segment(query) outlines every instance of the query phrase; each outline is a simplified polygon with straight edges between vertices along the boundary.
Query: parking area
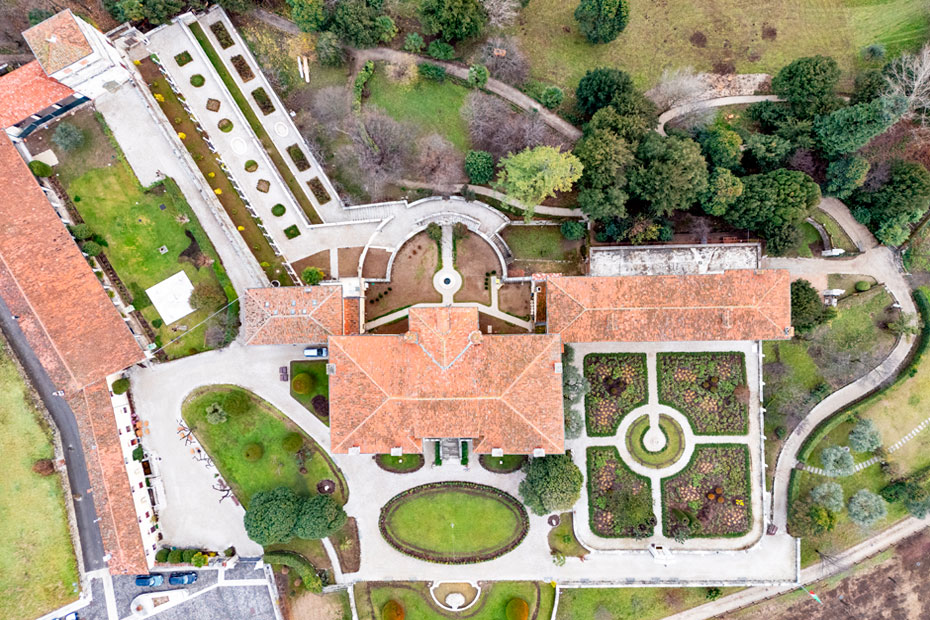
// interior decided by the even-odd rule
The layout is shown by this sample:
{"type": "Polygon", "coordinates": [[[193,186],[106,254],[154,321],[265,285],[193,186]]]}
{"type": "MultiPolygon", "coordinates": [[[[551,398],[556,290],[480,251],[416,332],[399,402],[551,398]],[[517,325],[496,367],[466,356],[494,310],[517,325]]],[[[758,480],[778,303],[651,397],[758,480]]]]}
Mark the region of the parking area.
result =
{"type": "MultiPolygon", "coordinates": [[[[160,574],[164,576],[164,582],[162,586],[154,587],[143,587],[135,586],[135,576],[113,576],[114,593],[119,617],[124,618],[131,614],[131,603],[134,598],[142,593],[165,591],[186,588],[192,595],[217,584],[218,580],[218,570],[202,570],[197,572],[198,578],[196,582],[188,586],[173,586],[168,584],[169,571],[154,571],[155,574],[160,574]]],[[[184,608],[196,602],[197,598],[179,606],[178,608],[184,608]]],[[[197,615],[190,615],[191,618],[198,617],[197,615]]]]}

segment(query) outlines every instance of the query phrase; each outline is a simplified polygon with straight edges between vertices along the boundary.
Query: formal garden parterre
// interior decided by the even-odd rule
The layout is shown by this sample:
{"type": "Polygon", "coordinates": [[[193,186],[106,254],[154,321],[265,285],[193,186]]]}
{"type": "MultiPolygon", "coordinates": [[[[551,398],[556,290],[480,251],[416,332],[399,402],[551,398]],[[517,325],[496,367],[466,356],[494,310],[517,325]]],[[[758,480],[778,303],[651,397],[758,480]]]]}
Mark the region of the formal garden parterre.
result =
{"type": "Polygon", "coordinates": [[[627,450],[632,458],[642,465],[652,468],[659,469],[671,466],[681,458],[685,450],[684,434],[680,425],[668,415],[662,414],[658,417],[659,428],[665,439],[665,444],[662,449],[654,452],[645,447],[644,438],[650,427],[650,419],[649,415],[644,415],[634,421],[627,430],[625,439],[627,450]]]}
{"type": "Polygon", "coordinates": [[[748,432],[749,401],[749,389],[746,382],[745,355],[739,352],[701,352],[697,353],[658,353],[657,358],[659,401],[680,411],[688,417],[696,434],[703,435],[741,435],[748,432]]]}
{"type": "Polygon", "coordinates": [[[634,409],[644,404],[648,398],[647,389],[646,355],[641,353],[599,353],[586,355],[584,359],[584,374],[591,387],[585,398],[586,424],[588,436],[611,436],[616,434],[617,428],[624,416],[634,409]]]}
{"type": "Polygon", "coordinates": [[[748,445],[703,444],[696,447],[689,465],[679,473],[662,481],[663,527],[665,536],[679,540],[695,537],[730,537],[740,536],[748,532],[752,523],[751,507],[750,458],[748,445]]]}
{"type": "Polygon", "coordinates": [[[653,511],[651,485],[649,478],[633,473],[622,460],[616,448],[612,446],[600,446],[587,448],[587,466],[589,514],[591,531],[599,536],[609,538],[646,538],[653,535],[657,521],[653,511]]]}

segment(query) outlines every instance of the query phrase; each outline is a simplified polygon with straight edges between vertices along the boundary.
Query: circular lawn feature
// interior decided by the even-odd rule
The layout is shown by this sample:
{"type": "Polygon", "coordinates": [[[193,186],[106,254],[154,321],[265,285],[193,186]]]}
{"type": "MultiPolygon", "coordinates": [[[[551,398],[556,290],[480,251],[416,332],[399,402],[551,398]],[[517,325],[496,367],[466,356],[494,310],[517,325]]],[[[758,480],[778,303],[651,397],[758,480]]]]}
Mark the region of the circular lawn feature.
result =
{"type": "Polygon", "coordinates": [[[400,474],[412,473],[422,468],[425,463],[425,457],[421,454],[405,454],[397,457],[386,454],[380,454],[373,457],[377,465],[382,469],[391,473],[400,474]]]}
{"type": "Polygon", "coordinates": [[[528,533],[529,521],[526,511],[520,502],[505,492],[489,486],[457,481],[426,484],[406,490],[393,498],[382,508],[379,523],[380,531],[389,544],[402,553],[430,562],[449,564],[467,564],[487,561],[508,553],[520,544],[528,533]]]}
{"type": "Polygon", "coordinates": [[[218,121],[218,127],[222,132],[226,133],[230,132],[233,128],[233,124],[231,120],[225,118],[218,121]]]}
{"type": "Polygon", "coordinates": [[[627,449],[634,460],[644,466],[656,469],[669,467],[680,459],[685,450],[684,435],[680,425],[669,416],[663,414],[659,416],[659,428],[666,439],[664,446],[659,451],[650,451],[646,446],[644,439],[650,427],[649,416],[645,414],[632,423],[627,431],[625,440],[627,449]]]}
{"type": "Polygon", "coordinates": [[[198,88],[203,86],[205,82],[204,76],[200,74],[196,74],[190,77],[190,81],[191,85],[198,88]]]}

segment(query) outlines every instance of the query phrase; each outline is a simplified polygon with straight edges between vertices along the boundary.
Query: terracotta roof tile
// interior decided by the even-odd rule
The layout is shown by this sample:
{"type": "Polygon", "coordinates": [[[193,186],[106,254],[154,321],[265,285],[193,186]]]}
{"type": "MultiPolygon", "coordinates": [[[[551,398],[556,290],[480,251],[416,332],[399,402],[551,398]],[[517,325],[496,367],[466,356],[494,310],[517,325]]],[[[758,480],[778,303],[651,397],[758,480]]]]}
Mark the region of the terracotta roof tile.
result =
{"type": "Polygon", "coordinates": [[[361,309],[361,304],[365,302],[363,298],[346,298],[344,301],[343,333],[348,335],[360,333],[361,321],[360,317],[361,309]]]}
{"type": "Polygon", "coordinates": [[[77,19],[70,10],[66,9],[23,32],[23,36],[38,61],[47,74],[51,75],[93,53],[93,49],[78,24],[77,19]]]}
{"type": "MultiPolygon", "coordinates": [[[[77,420],[93,492],[93,499],[105,550],[110,556],[108,567],[112,574],[147,573],[147,565],[136,513],[108,388],[105,380],[94,384],[75,394],[69,402],[77,420]]],[[[85,490],[74,489],[83,494],[85,490]]],[[[143,488],[137,492],[146,492],[143,488]]]]}
{"type": "Polygon", "coordinates": [[[582,277],[548,276],[546,299],[548,332],[561,334],[563,342],[626,341],[751,340],[789,339],[793,334],[790,319],[790,276],[786,270],[734,270],[716,274],[665,276],[582,277]]]}
{"type": "Polygon", "coordinates": [[[7,128],[48,107],[73,94],[72,89],[47,76],[37,61],[33,61],[7,74],[0,77],[0,127],[7,128]]]}
{"type": "Polygon", "coordinates": [[[357,445],[363,453],[386,453],[398,446],[408,453],[421,451],[423,438],[473,438],[475,453],[489,453],[496,447],[509,454],[527,454],[540,447],[548,454],[563,452],[564,428],[562,405],[562,377],[554,367],[561,358],[561,339],[552,335],[489,335],[478,332],[478,314],[476,308],[410,308],[410,332],[402,335],[337,336],[329,338],[330,362],[335,367],[329,383],[331,407],[331,439],[333,452],[345,453],[357,445]]]}
{"type": "Polygon", "coordinates": [[[319,286],[248,289],[244,297],[243,305],[244,315],[243,328],[247,345],[325,343],[329,335],[342,335],[344,328],[344,308],[341,285],[321,285],[319,286]]]}
{"type": "Polygon", "coordinates": [[[17,306],[14,312],[23,316],[22,324],[31,345],[60,388],[75,392],[145,358],[141,349],[9,138],[4,134],[0,139],[0,263],[3,271],[3,295],[8,304],[17,306]]]}

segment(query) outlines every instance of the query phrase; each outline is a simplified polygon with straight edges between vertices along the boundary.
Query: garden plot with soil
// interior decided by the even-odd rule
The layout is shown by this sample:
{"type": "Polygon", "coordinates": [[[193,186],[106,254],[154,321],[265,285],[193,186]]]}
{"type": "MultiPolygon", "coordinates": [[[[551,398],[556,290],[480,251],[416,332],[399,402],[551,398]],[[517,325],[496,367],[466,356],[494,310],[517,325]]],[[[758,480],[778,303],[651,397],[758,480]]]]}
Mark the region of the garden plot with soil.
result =
{"type": "Polygon", "coordinates": [[[612,436],[616,434],[617,428],[624,416],[631,411],[646,403],[647,396],[646,354],[638,353],[616,353],[612,354],[590,354],[584,357],[584,375],[592,387],[585,397],[585,417],[588,436],[612,436]]]}
{"type": "Polygon", "coordinates": [[[658,353],[658,373],[659,401],[680,411],[688,417],[696,434],[742,435],[748,431],[749,390],[746,384],[745,359],[742,353],[658,353]]]}
{"type": "Polygon", "coordinates": [[[514,256],[508,266],[508,274],[513,277],[538,273],[561,273],[565,275],[582,275],[584,271],[582,252],[584,241],[568,241],[562,236],[559,225],[535,225],[529,226],[509,225],[500,233],[514,256]]]}
{"type": "Polygon", "coordinates": [[[394,258],[389,283],[371,283],[366,293],[365,318],[369,321],[394,311],[419,303],[437,303],[441,301],[441,296],[433,286],[432,278],[440,265],[439,251],[436,242],[432,240],[423,232],[414,236],[400,248],[394,258]]]}
{"type": "Polygon", "coordinates": [[[476,302],[489,305],[491,301],[490,287],[494,277],[500,277],[502,268],[495,252],[485,240],[473,232],[469,232],[464,238],[455,241],[455,268],[462,275],[463,283],[461,288],[455,295],[455,302],[476,302]]]}

